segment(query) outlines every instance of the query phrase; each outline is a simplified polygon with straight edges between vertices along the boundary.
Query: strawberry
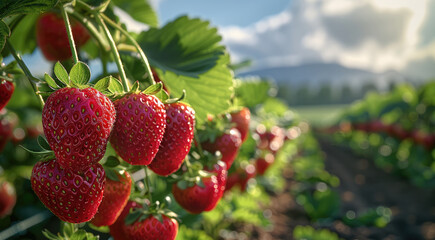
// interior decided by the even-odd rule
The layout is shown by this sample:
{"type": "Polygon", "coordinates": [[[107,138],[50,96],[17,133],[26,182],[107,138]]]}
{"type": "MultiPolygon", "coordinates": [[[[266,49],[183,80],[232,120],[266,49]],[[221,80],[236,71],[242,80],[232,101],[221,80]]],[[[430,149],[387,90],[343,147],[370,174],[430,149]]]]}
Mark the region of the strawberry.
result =
{"type": "Polygon", "coordinates": [[[259,175],[263,175],[270,166],[271,165],[274,163],[275,158],[273,154],[268,153],[263,157],[258,158],[255,162],[255,167],[256,165],[257,172],[259,175]]]}
{"type": "Polygon", "coordinates": [[[132,201],[128,201],[124,208],[119,216],[113,224],[109,226],[110,232],[110,233],[114,239],[115,240],[121,240],[125,239],[125,233],[123,229],[123,227],[125,224],[125,219],[130,212],[130,211],[138,208],[142,208],[142,206],[136,202],[132,201]]]}
{"type": "Polygon", "coordinates": [[[152,215],[150,215],[145,219],[141,221],[136,221],[130,225],[123,225],[122,229],[125,234],[123,239],[136,240],[153,240],[157,239],[162,240],[174,240],[178,232],[178,222],[174,219],[166,216],[162,214],[161,216],[162,222],[152,215]]]}
{"type": "Polygon", "coordinates": [[[245,191],[246,189],[247,183],[250,179],[255,177],[256,173],[256,167],[251,164],[246,165],[248,166],[236,168],[236,171],[231,173],[228,177],[228,178],[225,191],[229,191],[232,188],[237,185],[239,186],[241,191],[245,191]]]}
{"type": "Polygon", "coordinates": [[[96,213],[102,200],[105,183],[105,173],[103,167],[98,163],[90,167],[84,171],[75,171],[63,168],[56,159],[51,161],[40,162],[36,163],[32,171],[31,180],[30,178],[32,188],[43,204],[59,218],[63,221],[74,223],[86,222],[92,219],[96,213]]]}
{"type": "Polygon", "coordinates": [[[14,206],[15,206],[16,200],[16,195],[14,187],[8,182],[5,181],[1,182],[0,180],[0,219],[11,213],[14,206]]]}
{"type": "Polygon", "coordinates": [[[235,186],[236,186],[239,181],[239,176],[237,172],[234,172],[228,175],[225,187],[225,192],[229,191],[235,186]]]}
{"type": "MultiPolygon", "coordinates": [[[[36,26],[37,43],[46,59],[52,61],[61,61],[66,60],[72,57],[72,55],[70,47],[67,33],[63,18],[59,16],[54,13],[45,13],[40,16],[37,21],[36,26]]],[[[84,27],[77,22],[70,18],[71,27],[76,47],[82,46],[89,40],[90,36],[84,27]]]]}
{"type": "Polygon", "coordinates": [[[237,129],[233,128],[227,133],[225,133],[216,139],[214,143],[212,143],[209,141],[202,143],[202,147],[206,150],[213,153],[217,151],[220,151],[222,155],[221,161],[225,162],[227,166],[227,170],[230,168],[233,162],[237,155],[242,142],[240,133],[237,129]]]}
{"type": "Polygon", "coordinates": [[[81,89],[75,88],[62,88],[51,94],[47,100],[42,113],[42,122],[45,135],[50,146],[54,152],[58,163],[64,168],[69,168],[76,171],[88,169],[92,165],[98,162],[104,156],[109,135],[115,120],[115,109],[111,101],[104,95],[98,91],[92,88],[81,89]]]}
{"type": "Polygon", "coordinates": [[[166,113],[166,127],[163,139],[158,150],[157,154],[152,162],[149,166],[149,168],[159,175],[166,176],[173,173],[179,169],[184,159],[189,152],[194,134],[195,118],[195,112],[191,107],[183,103],[174,103],[165,105],[166,113]]]}
{"type": "Polygon", "coordinates": [[[250,164],[248,164],[248,165],[240,169],[242,170],[238,172],[239,174],[238,180],[240,181],[238,183],[240,186],[241,191],[245,191],[247,186],[248,181],[256,176],[256,168],[254,165],[250,164]]]}
{"type": "Polygon", "coordinates": [[[0,110],[4,108],[12,96],[13,93],[15,88],[13,83],[11,82],[0,78],[0,110]]]}
{"type": "Polygon", "coordinates": [[[172,191],[175,199],[178,203],[182,207],[189,212],[193,214],[198,214],[210,208],[212,204],[216,204],[217,200],[216,199],[219,195],[219,190],[220,192],[218,181],[216,176],[211,176],[202,178],[203,184],[204,186],[202,187],[195,183],[193,186],[189,187],[183,189],[178,186],[180,184],[173,184],[172,191]]]}
{"type": "Polygon", "coordinates": [[[157,153],[165,132],[166,122],[166,114],[164,104],[156,97],[152,95],[148,95],[141,93],[133,93],[115,101],[114,103],[117,113],[116,119],[110,140],[112,146],[121,158],[132,165],[149,165],[157,153]]]}
{"type": "Polygon", "coordinates": [[[127,203],[128,199],[130,195],[132,180],[129,174],[125,171],[123,175],[117,174],[118,179],[116,181],[106,177],[106,183],[104,191],[103,199],[98,209],[98,211],[94,217],[90,222],[96,226],[108,226],[113,224],[116,220],[127,203]]]}
{"type": "Polygon", "coordinates": [[[12,136],[13,128],[13,124],[8,117],[4,117],[0,116],[0,152],[2,151],[5,146],[7,142],[12,136]]]}
{"type": "Polygon", "coordinates": [[[224,193],[226,184],[227,182],[227,167],[225,163],[221,161],[218,162],[218,163],[214,165],[212,170],[210,171],[217,174],[218,190],[217,196],[213,199],[213,202],[204,210],[208,211],[213,210],[219,201],[222,197],[224,193]]]}
{"type": "Polygon", "coordinates": [[[231,122],[232,122],[236,124],[235,128],[240,131],[242,143],[243,142],[246,140],[249,130],[249,126],[251,115],[250,117],[250,112],[248,108],[245,107],[240,110],[240,111],[232,113],[231,114],[231,122]]]}

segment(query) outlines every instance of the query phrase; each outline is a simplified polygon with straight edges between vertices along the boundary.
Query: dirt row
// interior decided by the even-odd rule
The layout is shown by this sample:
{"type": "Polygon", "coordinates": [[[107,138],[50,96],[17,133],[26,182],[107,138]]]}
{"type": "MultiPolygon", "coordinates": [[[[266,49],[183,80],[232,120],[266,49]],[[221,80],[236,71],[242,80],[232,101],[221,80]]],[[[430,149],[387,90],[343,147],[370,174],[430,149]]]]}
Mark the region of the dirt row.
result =
{"type": "Polygon", "coordinates": [[[310,225],[316,228],[328,228],[344,239],[381,239],[394,240],[398,239],[423,240],[435,239],[435,190],[419,188],[406,181],[384,171],[376,167],[371,160],[356,156],[350,149],[342,146],[335,145],[323,139],[319,139],[321,148],[325,155],[326,170],[340,178],[340,186],[336,189],[341,197],[341,215],[344,216],[348,211],[361,212],[368,209],[383,206],[390,208],[393,216],[391,221],[385,228],[367,227],[350,228],[340,221],[336,221],[326,224],[311,223],[301,207],[296,203],[294,198],[290,195],[289,190],[294,182],[291,171],[283,173],[287,181],[286,192],[271,197],[271,204],[272,220],[274,227],[270,229],[263,229],[250,226],[241,226],[242,230],[252,233],[252,238],[259,239],[292,239],[292,233],[295,226],[300,225],[310,225]]]}

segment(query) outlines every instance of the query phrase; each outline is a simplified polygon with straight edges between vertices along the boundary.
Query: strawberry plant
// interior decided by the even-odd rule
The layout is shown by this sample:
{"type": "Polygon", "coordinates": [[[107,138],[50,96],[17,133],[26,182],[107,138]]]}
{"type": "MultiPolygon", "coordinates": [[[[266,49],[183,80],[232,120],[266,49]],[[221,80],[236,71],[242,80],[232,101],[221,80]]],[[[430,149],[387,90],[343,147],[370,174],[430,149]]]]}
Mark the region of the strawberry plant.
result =
{"type": "MultiPolygon", "coordinates": [[[[162,26],[148,1],[92,0],[36,0],[24,1],[4,0],[0,5],[0,49],[2,57],[0,71],[0,177],[12,182],[23,198],[17,198],[17,205],[29,212],[10,212],[11,197],[7,198],[0,227],[37,215],[41,222],[51,219],[47,227],[60,233],[54,234],[40,226],[29,226],[23,236],[34,239],[92,239],[112,237],[116,239],[216,239],[243,223],[264,227],[272,225],[264,210],[269,204],[270,194],[283,193],[285,182],[281,171],[293,169],[295,187],[292,192],[306,211],[307,216],[314,221],[320,219],[336,219],[339,205],[333,189],[338,183],[338,179],[326,171],[316,141],[309,135],[306,123],[300,121],[285,104],[272,96],[273,85],[268,81],[234,79],[229,54],[216,28],[204,20],[182,16],[162,26]],[[39,48],[53,68],[40,77],[32,73],[21,55],[35,52],[39,48]],[[119,8],[132,18],[148,26],[147,31],[129,32],[121,17],[116,14],[119,8]],[[315,189],[318,184],[326,184],[326,191],[315,189]],[[91,61],[100,61],[99,67],[87,65],[91,61]],[[51,225],[60,220],[60,229],[51,225]]],[[[0,238],[19,236],[17,232],[0,231],[0,238]]],[[[418,142],[426,144],[424,134],[417,133],[418,142]]],[[[376,132],[385,127],[378,123],[376,132]]]]}

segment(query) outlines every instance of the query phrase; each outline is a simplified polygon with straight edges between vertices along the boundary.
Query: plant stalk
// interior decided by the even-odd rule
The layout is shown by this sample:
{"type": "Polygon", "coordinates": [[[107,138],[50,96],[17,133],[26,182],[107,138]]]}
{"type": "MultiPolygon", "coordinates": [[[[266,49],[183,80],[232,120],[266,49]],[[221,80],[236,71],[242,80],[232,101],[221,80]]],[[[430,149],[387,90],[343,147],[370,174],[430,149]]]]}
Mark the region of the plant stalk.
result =
{"type": "Polygon", "coordinates": [[[145,176],[144,181],[147,188],[147,192],[148,198],[150,202],[151,205],[152,203],[152,197],[150,185],[149,180],[148,169],[149,168],[145,166],[144,168],[145,172],[145,176]]]}
{"type": "Polygon", "coordinates": [[[97,23],[102,27],[111,47],[111,51],[113,55],[120,75],[125,92],[126,91],[130,91],[130,89],[124,68],[118,51],[116,45],[110,32],[99,13],[95,13],[94,12],[97,23]]]}
{"type": "Polygon", "coordinates": [[[73,59],[75,64],[79,62],[79,60],[75,44],[74,38],[72,32],[71,25],[69,20],[68,15],[66,11],[64,6],[61,6],[60,9],[61,13],[65,23],[67,33],[73,59]]]}
{"type": "Polygon", "coordinates": [[[103,14],[101,14],[102,18],[110,25],[118,30],[127,37],[130,42],[134,45],[137,51],[140,55],[142,61],[148,74],[150,79],[151,79],[151,84],[155,84],[155,82],[151,69],[149,62],[145,54],[142,49],[134,38],[124,29],[109,18],[103,14]]]}
{"type": "Polygon", "coordinates": [[[33,76],[20,56],[13,47],[10,42],[9,39],[6,39],[6,43],[5,45],[11,53],[15,60],[16,60],[20,67],[23,71],[27,78],[35,94],[39,100],[41,104],[41,108],[45,105],[44,101],[41,95],[37,93],[37,90],[35,84],[35,80],[40,81],[34,77],[33,76]]]}

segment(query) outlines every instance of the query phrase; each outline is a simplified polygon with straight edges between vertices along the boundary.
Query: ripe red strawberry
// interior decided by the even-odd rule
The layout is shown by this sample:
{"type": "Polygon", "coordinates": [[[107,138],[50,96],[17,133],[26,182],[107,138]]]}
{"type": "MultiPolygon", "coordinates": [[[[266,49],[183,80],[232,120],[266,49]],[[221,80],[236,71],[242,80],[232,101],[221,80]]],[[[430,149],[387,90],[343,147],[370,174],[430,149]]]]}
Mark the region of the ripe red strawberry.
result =
{"type": "Polygon", "coordinates": [[[125,171],[123,175],[117,174],[118,178],[118,182],[106,177],[106,183],[104,191],[103,199],[98,209],[98,211],[94,217],[90,222],[96,226],[108,226],[113,224],[121,213],[127,202],[130,195],[132,180],[129,174],[125,171]]]}
{"type": "Polygon", "coordinates": [[[149,168],[159,175],[166,176],[173,173],[179,169],[184,159],[190,150],[192,141],[194,135],[195,113],[191,107],[183,103],[174,103],[165,105],[166,113],[166,127],[163,139],[158,150],[157,154],[152,162],[149,166],[149,168]]]}
{"type": "Polygon", "coordinates": [[[165,132],[166,122],[166,117],[165,106],[157,97],[140,93],[128,94],[122,98],[115,101],[114,104],[117,112],[116,121],[113,128],[110,140],[112,146],[121,158],[132,165],[149,165],[157,153],[165,132]]]}
{"type": "Polygon", "coordinates": [[[5,182],[0,182],[0,219],[11,213],[14,206],[15,206],[16,200],[16,195],[14,187],[9,182],[3,181],[5,182]]]}
{"type": "Polygon", "coordinates": [[[222,155],[221,161],[225,162],[227,165],[227,170],[230,168],[236,157],[239,149],[241,145],[241,138],[240,133],[237,129],[233,128],[228,132],[230,133],[225,133],[216,139],[214,143],[208,141],[203,143],[202,147],[206,150],[213,153],[217,151],[220,151],[222,155]]]}
{"type": "Polygon", "coordinates": [[[3,80],[5,79],[0,79],[0,110],[4,108],[11,98],[15,88],[13,83],[9,81],[3,80]]]}
{"type": "Polygon", "coordinates": [[[218,162],[218,163],[214,165],[212,170],[210,171],[217,174],[218,190],[216,197],[214,198],[212,203],[205,209],[205,211],[209,211],[214,209],[217,204],[222,197],[225,191],[225,187],[227,182],[227,168],[225,163],[221,161],[218,162]]]}
{"type": "Polygon", "coordinates": [[[92,88],[81,89],[75,88],[62,88],[51,94],[47,100],[43,110],[42,121],[44,132],[48,142],[55,154],[57,161],[62,167],[71,169],[77,171],[81,171],[98,162],[104,156],[109,135],[115,120],[115,109],[111,101],[104,95],[98,91],[92,88]]]}
{"type": "Polygon", "coordinates": [[[5,146],[7,142],[12,136],[13,127],[13,123],[8,119],[10,118],[0,116],[0,152],[2,151],[5,146]]]}
{"type": "Polygon", "coordinates": [[[115,240],[124,240],[125,238],[125,233],[123,229],[124,224],[125,225],[124,221],[130,211],[138,208],[142,208],[142,206],[136,202],[132,201],[128,201],[124,208],[119,216],[113,224],[109,226],[110,232],[110,233],[114,239],[115,240]]]}
{"type": "MultiPolygon", "coordinates": [[[[36,31],[37,43],[46,59],[52,61],[61,61],[66,60],[72,57],[71,51],[64,21],[62,17],[57,15],[54,13],[45,13],[38,18],[36,25],[36,31]]],[[[71,27],[76,47],[82,46],[89,40],[90,36],[85,28],[77,22],[70,18],[71,27]]]]}
{"type": "Polygon", "coordinates": [[[59,218],[63,221],[74,223],[86,222],[92,219],[98,209],[103,197],[105,182],[105,173],[103,167],[98,163],[81,172],[71,170],[62,168],[60,164],[54,159],[49,161],[36,163],[32,170],[31,183],[32,188],[43,204],[59,218]]]}
{"type": "Polygon", "coordinates": [[[241,169],[241,171],[239,171],[239,175],[238,179],[239,181],[238,183],[240,186],[241,191],[245,191],[247,186],[248,181],[256,176],[256,169],[254,165],[250,164],[248,164],[248,165],[241,169]]]}
{"type": "Polygon", "coordinates": [[[173,184],[172,191],[175,199],[178,203],[182,207],[189,212],[193,214],[198,214],[208,209],[211,205],[217,201],[216,199],[218,196],[220,190],[219,189],[218,181],[216,176],[209,177],[202,178],[204,188],[196,184],[194,186],[183,189],[179,188],[178,184],[173,184]]]}
{"type": "Polygon", "coordinates": [[[237,172],[234,172],[230,174],[229,173],[226,184],[225,189],[224,191],[226,192],[231,190],[239,181],[239,176],[237,172]]]}
{"type": "Polygon", "coordinates": [[[235,128],[240,131],[242,143],[243,142],[246,140],[249,130],[249,126],[251,115],[250,117],[250,112],[248,108],[244,107],[238,112],[231,113],[231,122],[235,123],[236,124],[235,128]]]}
{"type": "Polygon", "coordinates": [[[178,223],[175,219],[162,215],[162,223],[156,218],[152,215],[149,215],[145,220],[141,221],[137,221],[130,225],[123,225],[123,230],[125,234],[123,239],[136,240],[153,240],[157,239],[162,240],[174,240],[178,232],[178,223]]]}
{"type": "Polygon", "coordinates": [[[269,153],[270,154],[267,154],[263,157],[258,158],[255,162],[256,166],[257,173],[260,175],[263,175],[269,167],[273,164],[275,159],[274,155],[269,153]]]}

